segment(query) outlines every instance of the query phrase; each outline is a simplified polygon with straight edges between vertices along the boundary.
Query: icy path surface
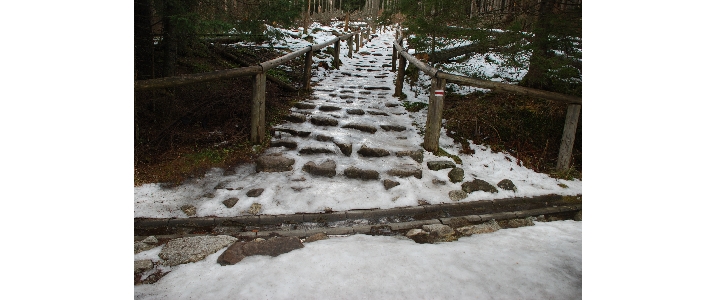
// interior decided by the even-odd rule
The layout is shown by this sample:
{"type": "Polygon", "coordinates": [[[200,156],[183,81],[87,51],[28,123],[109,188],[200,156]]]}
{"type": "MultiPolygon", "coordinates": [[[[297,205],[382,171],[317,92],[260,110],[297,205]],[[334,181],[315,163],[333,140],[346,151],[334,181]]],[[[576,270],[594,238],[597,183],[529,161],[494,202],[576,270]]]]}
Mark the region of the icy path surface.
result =
{"type": "MultiPolygon", "coordinates": [[[[427,161],[452,161],[446,157],[438,157],[423,151],[423,161],[397,155],[400,151],[422,151],[423,136],[419,132],[425,125],[426,109],[416,113],[409,113],[398,98],[392,96],[395,74],[391,72],[391,46],[394,31],[390,30],[376,36],[364,45],[352,58],[348,58],[346,44],[342,43],[340,55],[343,64],[340,69],[327,71],[317,67],[319,61],[328,61],[328,58],[315,59],[316,81],[311,98],[302,103],[309,105],[294,107],[292,114],[303,115],[307,119],[298,123],[288,122],[278,126],[272,141],[296,142],[297,148],[271,147],[265,154],[279,153],[295,160],[292,171],[274,173],[256,172],[254,164],[240,166],[230,172],[214,169],[204,177],[178,187],[164,188],[157,184],[148,184],[135,188],[135,217],[160,218],[188,218],[181,208],[184,204],[196,207],[196,216],[233,217],[247,214],[252,204],[261,204],[260,214],[290,214],[300,212],[343,211],[353,209],[388,208],[418,205],[420,199],[431,204],[454,202],[449,199],[449,191],[461,190],[461,182],[451,183],[448,177],[449,169],[434,171],[428,169],[427,161]],[[332,159],[336,164],[336,176],[330,178],[311,175],[303,171],[302,167],[309,162],[320,164],[332,159]],[[343,172],[350,167],[378,171],[379,180],[348,179],[343,172]],[[364,157],[357,152],[362,146],[385,149],[390,155],[381,157],[364,157]],[[421,169],[421,178],[391,176],[389,170],[398,168],[406,170],[421,169]],[[310,120],[320,116],[338,121],[337,126],[316,126],[310,120]],[[349,124],[365,125],[376,129],[374,133],[343,127],[349,124]],[[337,143],[352,144],[352,153],[348,156],[342,153],[337,143]],[[299,152],[307,148],[321,149],[331,153],[303,154],[299,152]],[[387,190],[382,182],[387,179],[397,181],[399,185],[387,190]],[[259,197],[247,197],[248,190],[265,189],[259,197]],[[237,204],[229,209],[222,201],[237,197],[237,204]],[[395,126],[401,131],[390,130],[386,125],[395,126]]],[[[557,180],[518,165],[516,159],[505,153],[493,153],[482,145],[470,145],[477,153],[470,155],[458,154],[460,147],[442,131],[440,147],[461,158],[465,174],[463,182],[481,179],[495,186],[503,179],[510,179],[517,187],[517,192],[498,189],[499,193],[473,192],[460,202],[551,194],[570,195],[580,194],[582,189],[581,181],[557,180]]],[[[429,102],[426,92],[416,92],[405,82],[404,89],[408,102],[429,102]]]]}
{"type": "Polygon", "coordinates": [[[434,244],[418,244],[406,238],[359,235],[325,240],[306,244],[304,248],[275,257],[263,256],[248,257],[235,265],[221,266],[215,262],[223,249],[201,261],[178,266],[155,284],[134,286],[135,299],[582,299],[582,222],[567,221],[545,223],[537,222],[535,226],[501,230],[491,233],[464,237],[455,242],[434,244]]]}

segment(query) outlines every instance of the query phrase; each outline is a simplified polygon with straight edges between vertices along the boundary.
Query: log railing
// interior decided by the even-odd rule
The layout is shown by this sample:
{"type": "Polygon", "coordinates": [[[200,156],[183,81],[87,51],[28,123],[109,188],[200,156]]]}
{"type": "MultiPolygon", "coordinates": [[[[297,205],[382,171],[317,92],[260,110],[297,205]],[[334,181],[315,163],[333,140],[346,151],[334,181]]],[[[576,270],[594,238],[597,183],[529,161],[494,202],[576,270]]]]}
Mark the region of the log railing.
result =
{"type": "Polygon", "coordinates": [[[253,144],[262,144],[265,136],[265,114],[266,72],[293,59],[305,54],[303,86],[304,90],[310,90],[312,59],[315,52],[334,44],[334,67],[339,68],[340,41],[347,40],[348,51],[348,57],[352,57],[353,44],[357,44],[355,52],[359,50],[364,38],[363,33],[368,29],[363,29],[358,31],[339,36],[320,44],[308,46],[302,49],[268,61],[263,62],[255,66],[229,69],[188,75],[184,75],[154,79],[135,81],[134,86],[135,91],[147,90],[182,86],[190,84],[235,78],[243,76],[253,76],[252,95],[251,130],[250,139],[253,144]]]}
{"type": "Polygon", "coordinates": [[[557,164],[557,170],[567,170],[570,165],[571,155],[575,138],[575,134],[580,114],[582,99],[578,97],[536,89],[528,88],[515,85],[477,79],[443,72],[424,63],[405,51],[402,45],[403,37],[397,31],[397,38],[392,45],[392,71],[395,71],[396,65],[395,60],[399,58],[399,63],[394,96],[401,98],[406,65],[407,61],[432,78],[429,94],[429,101],[424,142],[424,149],[435,153],[439,148],[438,144],[441,128],[441,124],[444,102],[444,92],[447,81],[452,83],[490,89],[499,93],[509,93],[523,95],[555,101],[559,101],[568,104],[568,108],[557,164]]]}

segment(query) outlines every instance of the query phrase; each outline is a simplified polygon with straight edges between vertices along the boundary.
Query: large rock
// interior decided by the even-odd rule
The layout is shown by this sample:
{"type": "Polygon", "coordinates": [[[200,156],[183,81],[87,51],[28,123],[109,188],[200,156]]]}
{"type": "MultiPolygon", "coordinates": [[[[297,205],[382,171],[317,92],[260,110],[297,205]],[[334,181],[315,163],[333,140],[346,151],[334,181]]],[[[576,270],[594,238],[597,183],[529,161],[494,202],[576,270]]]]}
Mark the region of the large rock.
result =
{"type": "Polygon", "coordinates": [[[186,215],[191,217],[196,215],[196,207],[195,207],[192,205],[184,205],[180,207],[180,211],[181,209],[186,215]]]}
{"type": "Polygon", "coordinates": [[[359,130],[365,132],[372,133],[372,134],[376,132],[377,130],[376,128],[370,125],[354,123],[343,125],[342,128],[347,128],[359,130]]]}
{"type": "Polygon", "coordinates": [[[503,179],[496,185],[500,188],[504,190],[510,190],[516,192],[517,190],[516,186],[514,184],[511,180],[507,179],[503,179]]]}
{"type": "Polygon", "coordinates": [[[386,180],[383,180],[383,184],[385,188],[385,190],[388,190],[399,185],[400,185],[400,183],[396,181],[388,179],[384,179],[386,180]]]}
{"type": "Polygon", "coordinates": [[[277,154],[273,155],[267,155],[259,157],[256,162],[256,172],[276,172],[291,171],[295,160],[281,155],[282,154],[277,154]]]}
{"type": "Polygon", "coordinates": [[[318,165],[312,161],[308,162],[303,166],[302,170],[308,173],[316,176],[333,177],[336,175],[336,162],[333,160],[328,160],[318,165]]]}
{"type": "Polygon", "coordinates": [[[405,236],[413,240],[417,243],[430,243],[434,241],[434,238],[430,237],[428,232],[425,231],[421,229],[412,229],[407,232],[405,236]]]}
{"type": "Polygon", "coordinates": [[[382,157],[390,155],[390,154],[387,150],[378,148],[370,148],[365,145],[362,145],[360,149],[359,149],[357,153],[365,157],[382,157]]]}
{"type": "Polygon", "coordinates": [[[297,147],[297,143],[293,141],[283,140],[274,140],[270,142],[270,147],[284,147],[288,149],[296,149],[297,147]]]}
{"type": "Polygon", "coordinates": [[[173,266],[186,263],[199,261],[203,259],[207,256],[218,251],[223,248],[237,241],[237,238],[225,235],[220,235],[216,236],[199,236],[182,238],[171,240],[164,246],[158,256],[164,260],[163,265],[173,266]]]}
{"type": "Polygon", "coordinates": [[[264,189],[262,188],[256,188],[258,189],[252,189],[250,190],[245,194],[249,197],[259,197],[264,191],[264,189]]]}
{"type": "Polygon", "coordinates": [[[422,163],[423,162],[424,152],[423,150],[415,150],[411,151],[400,151],[396,153],[397,157],[409,156],[410,157],[414,160],[420,163],[422,163]]]}
{"type": "Polygon", "coordinates": [[[358,115],[363,115],[365,114],[364,110],[360,109],[348,109],[346,110],[347,114],[358,115]]]}
{"type": "Polygon", "coordinates": [[[449,192],[449,198],[453,201],[458,201],[464,199],[468,197],[468,195],[465,191],[461,190],[453,190],[449,192]]]}
{"type": "Polygon", "coordinates": [[[311,118],[311,123],[318,126],[337,126],[339,121],[333,118],[320,116],[315,116],[311,118]]]}
{"type": "Polygon", "coordinates": [[[400,132],[406,130],[406,127],[397,125],[380,125],[381,128],[386,131],[398,131],[400,132]]]}
{"type": "Polygon", "coordinates": [[[254,215],[257,215],[261,211],[262,205],[258,203],[253,203],[252,205],[251,203],[249,210],[248,208],[247,213],[254,215]]]}
{"type": "Polygon", "coordinates": [[[384,112],[378,111],[367,110],[367,114],[368,113],[372,115],[378,115],[385,116],[389,116],[388,114],[384,112]]]}
{"type": "Polygon", "coordinates": [[[379,172],[374,170],[367,170],[359,169],[355,167],[350,167],[344,170],[344,175],[349,178],[355,179],[370,180],[378,180],[379,178],[379,172]]]}
{"type": "Polygon", "coordinates": [[[469,236],[475,234],[489,233],[502,229],[494,219],[490,221],[482,224],[476,225],[465,226],[457,229],[458,232],[465,236],[469,236]]]}
{"type": "Polygon", "coordinates": [[[232,198],[227,199],[222,202],[227,208],[231,208],[235,206],[239,199],[234,197],[232,198]]]}
{"type": "Polygon", "coordinates": [[[274,257],[298,249],[305,247],[297,237],[273,237],[267,240],[257,240],[249,242],[236,242],[220,255],[217,261],[221,266],[229,265],[233,265],[239,262],[247,256],[260,255],[266,255],[274,257]]]}
{"type": "Polygon", "coordinates": [[[505,222],[505,228],[516,228],[530,226],[534,226],[533,220],[531,217],[529,217],[521,219],[512,219],[501,222],[505,222]]]}
{"type": "Polygon", "coordinates": [[[352,147],[353,148],[351,143],[346,143],[338,142],[334,141],[335,145],[337,145],[342,153],[346,156],[351,156],[352,151],[352,147]]]}
{"type": "Polygon", "coordinates": [[[420,179],[422,178],[422,170],[419,168],[411,167],[407,166],[403,166],[403,167],[394,168],[388,171],[387,174],[391,176],[404,177],[414,176],[415,178],[420,179]]]}
{"type": "Polygon", "coordinates": [[[324,148],[306,147],[307,148],[300,149],[298,153],[308,155],[311,154],[335,154],[335,150],[333,149],[324,148]]]}
{"type": "Polygon", "coordinates": [[[327,105],[324,105],[319,107],[319,110],[324,111],[337,111],[342,109],[339,107],[327,105]]]}
{"type": "Polygon", "coordinates": [[[464,178],[464,170],[461,168],[455,167],[457,168],[453,168],[448,174],[448,176],[451,182],[453,183],[462,182],[464,178]]]}
{"type": "Polygon", "coordinates": [[[464,182],[462,185],[462,190],[466,192],[466,193],[470,193],[476,191],[481,191],[493,193],[498,193],[498,190],[493,186],[487,182],[479,179],[476,179],[470,182],[464,182]]]}
{"type": "Polygon", "coordinates": [[[317,106],[316,105],[302,102],[297,102],[299,103],[295,103],[294,106],[295,107],[299,109],[313,109],[317,106]]]}
{"type": "Polygon", "coordinates": [[[455,168],[457,166],[451,161],[429,161],[427,162],[427,166],[430,170],[437,171],[443,169],[451,168],[455,168]]]}
{"type": "Polygon", "coordinates": [[[450,226],[441,224],[433,224],[429,225],[423,225],[422,228],[425,231],[429,232],[429,235],[438,238],[445,238],[455,233],[453,229],[450,226]]]}
{"type": "Polygon", "coordinates": [[[306,115],[297,113],[292,113],[288,115],[285,118],[286,121],[294,123],[301,123],[306,122],[306,115]]]}
{"type": "Polygon", "coordinates": [[[304,242],[305,243],[315,242],[316,241],[328,239],[328,236],[324,233],[317,233],[313,235],[306,238],[304,242]]]}

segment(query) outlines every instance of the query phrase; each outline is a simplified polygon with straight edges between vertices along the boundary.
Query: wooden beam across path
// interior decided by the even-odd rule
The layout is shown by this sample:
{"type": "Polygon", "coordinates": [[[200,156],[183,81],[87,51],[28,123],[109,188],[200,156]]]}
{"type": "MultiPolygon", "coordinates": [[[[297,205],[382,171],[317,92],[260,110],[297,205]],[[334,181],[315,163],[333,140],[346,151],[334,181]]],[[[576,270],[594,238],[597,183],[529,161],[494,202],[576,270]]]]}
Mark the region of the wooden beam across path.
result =
{"type": "Polygon", "coordinates": [[[153,79],[145,80],[135,81],[134,91],[174,87],[197,83],[213,81],[217,80],[234,78],[244,76],[255,75],[262,72],[262,67],[260,65],[226,70],[221,70],[197,74],[185,75],[153,79]]]}

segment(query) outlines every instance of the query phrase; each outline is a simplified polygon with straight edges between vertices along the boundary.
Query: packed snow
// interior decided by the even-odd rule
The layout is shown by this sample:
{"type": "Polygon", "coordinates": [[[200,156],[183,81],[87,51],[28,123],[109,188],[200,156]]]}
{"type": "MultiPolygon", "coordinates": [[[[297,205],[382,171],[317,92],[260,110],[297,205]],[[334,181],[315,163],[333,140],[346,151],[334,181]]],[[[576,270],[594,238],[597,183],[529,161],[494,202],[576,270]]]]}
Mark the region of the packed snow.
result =
{"type": "MultiPolygon", "coordinates": [[[[176,266],[155,284],[134,286],[135,299],[452,299],[582,299],[582,222],[568,221],[545,222],[538,222],[535,226],[501,230],[491,233],[464,237],[452,243],[420,244],[400,236],[379,236],[357,235],[333,238],[305,244],[305,247],[276,257],[262,256],[250,256],[234,265],[221,266],[216,262],[223,249],[199,262],[176,266]]],[[[141,257],[156,257],[159,247],[141,257]]]]}

